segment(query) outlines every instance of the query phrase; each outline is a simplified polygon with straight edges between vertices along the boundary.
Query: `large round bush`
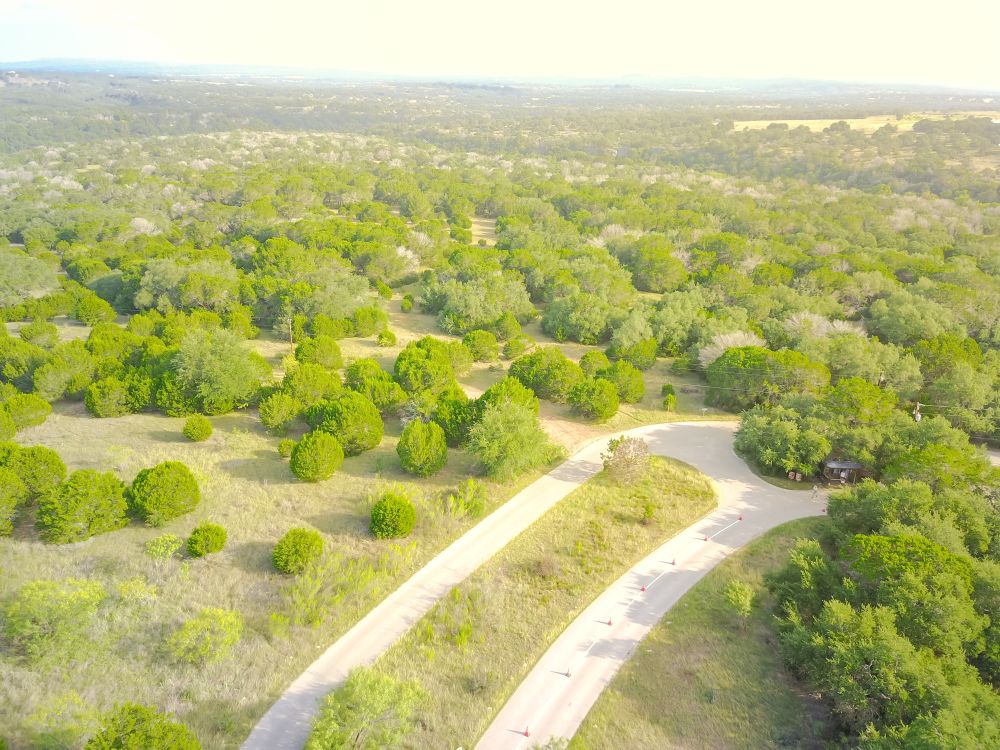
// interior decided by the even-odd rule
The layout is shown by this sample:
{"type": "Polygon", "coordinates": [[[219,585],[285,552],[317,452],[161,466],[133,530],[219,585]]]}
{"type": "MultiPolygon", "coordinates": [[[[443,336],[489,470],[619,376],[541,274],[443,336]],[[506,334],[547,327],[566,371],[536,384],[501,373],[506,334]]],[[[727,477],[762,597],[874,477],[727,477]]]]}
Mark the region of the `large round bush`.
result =
{"type": "Polygon", "coordinates": [[[614,364],[599,371],[597,377],[612,383],[615,387],[622,402],[629,403],[636,403],[642,400],[645,394],[645,385],[641,371],[629,362],[622,360],[617,360],[614,364]]]}
{"type": "Polygon", "coordinates": [[[416,510],[409,498],[402,494],[387,491],[372,507],[370,525],[371,533],[379,539],[405,537],[413,530],[416,520],[416,510]]]}
{"type": "Polygon", "coordinates": [[[201,745],[194,734],[186,726],[172,720],[171,715],[160,713],[157,708],[127,703],[117,707],[102,719],[100,730],[86,743],[85,750],[138,750],[146,748],[160,750],[201,750],[201,745]]]}
{"type": "Polygon", "coordinates": [[[200,491],[196,480],[187,466],[180,462],[168,461],[139,472],[133,481],[128,491],[129,509],[149,526],[160,526],[173,519],[194,510],[200,500],[200,491]]]}
{"type": "Polygon", "coordinates": [[[192,441],[197,442],[205,441],[211,436],[213,429],[211,421],[203,415],[199,414],[194,414],[187,418],[184,424],[182,431],[185,437],[192,441]]]}
{"type": "Polygon", "coordinates": [[[605,421],[617,413],[620,402],[618,392],[614,384],[606,380],[588,378],[574,386],[569,393],[568,402],[576,412],[586,417],[600,421],[605,421]]]}
{"type": "Polygon", "coordinates": [[[303,363],[313,363],[330,370],[339,369],[343,366],[341,350],[336,340],[330,336],[320,335],[313,338],[305,339],[296,346],[295,353],[296,360],[303,363]]]}
{"type": "Polygon", "coordinates": [[[290,468],[294,475],[302,481],[315,482],[329,479],[342,465],[344,458],[344,451],[336,437],[323,431],[315,431],[305,435],[292,449],[291,453],[290,468]]]}
{"type": "Polygon", "coordinates": [[[36,524],[43,539],[55,543],[68,543],[81,541],[95,535],[122,528],[128,523],[126,502],[124,496],[124,484],[112,473],[103,473],[88,469],[75,471],[68,479],[40,498],[36,524]]]}
{"type": "Polygon", "coordinates": [[[346,456],[354,456],[377,446],[382,441],[384,426],[380,412],[373,402],[363,395],[350,390],[345,390],[334,398],[316,405],[307,412],[307,418],[311,426],[317,429],[334,435],[340,443],[346,456]]]}
{"type": "Polygon", "coordinates": [[[321,535],[315,530],[303,528],[292,528],[277,542],[272,553],[272,561],[275,568],[280,572],[293,575],[302,572],[309,562],[317,558],[322,554],[324,545],[321,535]]]}
{"type": "Polygon", "coordinates": [[[499,356],[499,344],[495,335],[489,331],[481,330],[472,330],[463,337],[463,343],[467,348],[471,354],[474,360],[482,362],[491,362],[497,360],[499,356]]]}
{"type": "Polygon", "coordinates": [[[418,418],[406,424],[397,446],[397,453],[403,467],[407,472],[420,476],[429,476],[444,467],[447,461],[447,444],[444,430],[434,422],[424,422],[418,418]]]}
{"type": "Polygon", "coordinates": [[[194,557],[202,557],[208,554],[220,552],[225,546],[227,539],[227,531],[223,526],[206,522],[196,527],[188,538],[186,546],[189,554],[194,557]]]}
{"type": "Polygon", "coordinates": [[[9,469],[22,481],[27,489],[30,500],[50,491],[62,482],[67,476],[66,466],[58,454],[52,449],[42,446],[23,447],[12,443],[0,444],[0,467],[9,469]]]}

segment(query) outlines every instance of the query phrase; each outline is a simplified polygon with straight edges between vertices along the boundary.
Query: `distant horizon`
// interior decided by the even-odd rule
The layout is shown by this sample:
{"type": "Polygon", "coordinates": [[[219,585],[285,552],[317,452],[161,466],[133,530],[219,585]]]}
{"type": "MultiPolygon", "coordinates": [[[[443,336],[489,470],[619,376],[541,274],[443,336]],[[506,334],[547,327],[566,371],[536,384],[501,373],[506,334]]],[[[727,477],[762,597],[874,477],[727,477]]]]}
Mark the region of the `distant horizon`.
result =
{"type": "Polygon", "coordinates": [[[364,3],[316,3],[311,0],[287,0],[279,6],[203,0],[139,3],[123,0],[0,0],[0,57],[11,61],[58,60],[111,60],[169,66],[237,66],[339,71],[354,77],[453,80],[615,81],[626,80],[790,80],[929,87],[989,92],[1000,92],[1000,60],[995,53],[1000,4],[983,0],[952,0],[946,8],[914,6],[909,0],[843,0],[834,8],[807,6],[796,0],[762,0],[751,5],[733,0],[690,6],[651,0],[620,0],[612,7],[594,0],[510,0],[501,7],[471,5],[460,0],[368,0],[364,3]]]}
{"type": "Polygon", "coordinates": [[[299,78],[353,82],[396,81],[446,84],[451,83],[522,84],[569,86],[600,85],[634,85],[638,87],[655,87],[666,84],[715,84],[720,86],[738,84],[748,85],[811,84],[879,89],[901,88],[930,92],[953,92],[989,96],[1000,96],[1000,84],[995,88],[954,84],[886,80],[882,81],[790,76],[755,77],[751,76],[657,75],[638,73],[625,73],[615,76],[530,75],[401,73],[388,70],[355,70],[324,66],[258,63],[174,61],[132,58],[70,57],[38,57],[14,60],[0,60],[0,72],[41,70],[66,73],[118,73],[136,75],[152,75],[159,69],[166,71],[191,71],[185,75],[233,75],[299,78]]]}

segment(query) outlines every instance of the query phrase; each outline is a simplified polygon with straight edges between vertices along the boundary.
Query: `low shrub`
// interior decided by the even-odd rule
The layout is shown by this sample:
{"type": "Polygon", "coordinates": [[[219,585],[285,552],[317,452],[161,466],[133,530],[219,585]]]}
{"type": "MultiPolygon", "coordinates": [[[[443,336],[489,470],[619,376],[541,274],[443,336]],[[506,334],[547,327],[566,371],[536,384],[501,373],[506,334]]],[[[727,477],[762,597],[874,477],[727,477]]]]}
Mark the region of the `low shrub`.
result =
{"type": "Polygon", "coordinates": [[[373,506],[371,512],[370,531],[378,539],[405,537],[410,534],[416,524],[416,509],[408,497],[401,493],[393,492],[386,492],[373,506]]]}
{"type": "Polygon", "coordinates": [[[379,347],[388,347],[395,346],[397,342],[397,337],[395,333],[388,329],[384,329],[377,334],[376,342],[379,347]]]}
{"type": "Polygon", "coordinates": [[[187,621],[168,637],[166,645],[168,651],[176,660],[195,665],[201,665],[224,659],[241,639],[243,628],[243,617],[236,611],[213,608],[202,609],[194,618],[187,621]]]}
{"type": "Polygon", "coordinates": [[[202,746],[190,729],[178,722],[172,720],[172,715],[159,712],[155,707],[127,703],[117,707],[103,718],[99,731],[86,743],[85,750],[138,750],[142,748],[155,748],[159,750],[202,750],[202,746]]]}
{"type": "Polygon", "coordinates": [[[106,597],[106,592],[101,582],[84,579],[66,579],[58,581],[37,580],[24,584],[4,606],[2,622],[3,632],[9,645],[30,658],[61,655],[71,657],[78,646],[85,642],[87,630],[99,606],[106,597]]]}
{"type": "Polygon", "coordinates": [[[144,548],[145,554],[154,559],[168,559],[173,556],[183,545],[183,539],[175,534],[167,533],[158,536],[146,542],[144,548]]]}
{"type": "Polygon", "coordinates": [[[645,386],[642,372],[628,361],[622,359],[609,366],[598,371],[597,377],[608,381],[614,384],[618,392],[621,401],[627,403],[636,403],[642,400],[645,393],[645,386]]]}
{"type": "Polygon", "coordinates": [[[302,413],[304,406],[298,399],[291,395],[282,391],[277,391],[261,400],[258,406],[258,411],[261,422],[270,432],[277,435],[284,434],[291,423],[302,413]]]}
{"type": "Polygon", "coordinates": [[[280,572],[287,574],[294,575],[303,571],[309,562],[319,557],[323,553],[324,544],[321,535],[315,530],[303,528],[292,528],[277,542],[272,553],[272,561],[275,568],[280,572]]]}
{"type": "Polygon", "coordinates": [[[194,414],[186,419],[182,431],[183,435],[192,441],[197,442],[205,441],[211,436],[213,429],[211,421],[203,415],[199,414],[194,414]]]}
{"type": "Polygon", "coordinates": [[[285,438],[279,442],[277,450],[280,456],[284,458],[289,458],[297,442],[289,438],[285,438]]]}
{"type": "Polygon", "coordinates": [[[194,529],[187,541],[186,547],[189,555],[193,557],[202,557],[206,555],[219,552],[224,548],[227,541],[227,531],[223,526],[211,523],[202,523],[194,529]]]}

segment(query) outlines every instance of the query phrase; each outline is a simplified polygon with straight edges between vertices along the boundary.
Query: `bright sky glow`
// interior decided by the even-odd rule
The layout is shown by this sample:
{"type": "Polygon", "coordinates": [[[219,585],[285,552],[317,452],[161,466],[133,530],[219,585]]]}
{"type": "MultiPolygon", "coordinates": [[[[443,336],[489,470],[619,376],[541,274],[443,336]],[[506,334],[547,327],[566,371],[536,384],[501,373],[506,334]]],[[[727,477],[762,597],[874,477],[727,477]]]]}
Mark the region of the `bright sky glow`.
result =
{"type": "Polygon", "coordinates": [[[763,78],[790,77],[850,81],[943,84],[1000,90],[1000,0],[840,0],[831,3],[800,0],[531,0],[269,0],[0,0],[0,61],[46,58],[82,58],[309,67],[353,72],[438,77],[549,78],[690,77],[763,78]]]}

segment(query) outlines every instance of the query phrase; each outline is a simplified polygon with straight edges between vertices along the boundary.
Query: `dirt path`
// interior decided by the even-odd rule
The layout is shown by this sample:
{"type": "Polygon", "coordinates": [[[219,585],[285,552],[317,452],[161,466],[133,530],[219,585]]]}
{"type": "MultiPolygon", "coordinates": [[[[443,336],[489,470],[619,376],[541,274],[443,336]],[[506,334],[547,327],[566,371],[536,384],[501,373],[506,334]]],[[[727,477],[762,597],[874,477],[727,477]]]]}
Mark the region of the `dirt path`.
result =
{"type": "Polygon", "coordinates": [[[715,425],[728,430],[720,441],[722,430],[710,431],[703,423],[699,431],[687,425],[654,426],[633,431],[646,436],[654,453],[685,460],[713,478],[719,497],[719,509],[665,542],[596,598],[561,634],[518,687],[477,744],[477,750],[516,750],[544,743],[552,737],[572,737],[596,700],[644,637],[682,595],[728,555],[766,531],[789,520],[821,513],[826,499],[820,496],[813,500],[809,493],[784,490],[766,483],[751,473],[731,449],[731,426],[715,425]]]}
{"type": "MultiPolygon", "coordinates": [[[[299,750],[307,739],[311,720],[324,696],[344,680],[350,669],[372,663],[415,624],[444,595],[578,486],[601,470],[600,454],[606,444],[606,435],[582,447],[564,463],[523,490],[438,555],[331,646],[290,687],[266,713],[243,744],[243,750],[299,750]]],[[[718,481],[721,498],[728,498],[726,507],[735,508],[748,492],[771,492],[787,503],[808,503],[807,495],[778,489],[757,479],[731,451],[736,422],[694,422],[646,426],[628,432],[648,438],[653,452],[690,463],[718,481]]]]}

